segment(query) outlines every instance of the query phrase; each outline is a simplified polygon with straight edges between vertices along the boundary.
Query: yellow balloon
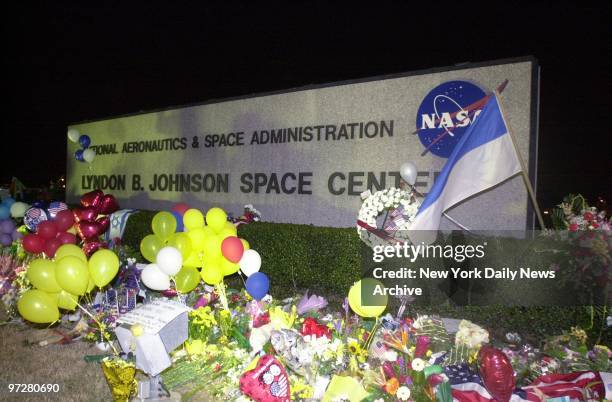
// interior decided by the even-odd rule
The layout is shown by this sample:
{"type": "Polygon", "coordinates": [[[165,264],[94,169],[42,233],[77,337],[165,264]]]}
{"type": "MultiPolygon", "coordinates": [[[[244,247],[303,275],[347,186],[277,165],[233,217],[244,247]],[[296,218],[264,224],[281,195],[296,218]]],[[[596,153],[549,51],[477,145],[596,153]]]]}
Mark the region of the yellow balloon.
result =
{"type": "Polygon", "coordinates": [[[203,251],[206,237],[206,231],[202,228],[197,228],[187,232],[187,235],[191,241],[192,249],[195,251],[203,251]]]}
{"type": "Polygon", "coordinates": [[[200,267],[203,265],[201,260],[199,256],[200,252],[196,251],[192,251],[188,258],[183,261],[183,266],[186,267],[200,267]]]}
{"type": "Polygon", "coordinates": [[[191,239],[187,233],[182,232],[178,232],[171,236],[168,242],[168,246],[176,248],[181,254],[184,260],[188,258],[192,251],[192,243],[191,239]]]}
{"type": "Polygon", "coordinates": [[[61,292],[61,288],[56,281],[55,274],[56,266],[54,261],[45,259],[35,259],[30,264],[27,270],[27,277],[34,287],[46,292],[53,293],[61,292]]]}
{"type": "Polygon", "coordinates": [[[66,256],[56,262],[56,273],[55,271],[56,280],[62,289],[72,294],[80,296],[86,292],[89,279],[89,271],[86,263],[74,256],[66,256]]]}
{"type": "Polygon", "coordinates": [[[226,276],[231,275],[235,273],[240,269],[239,264],[235,263],[233,263],[225,258],[226,257],[221,257],[221,271],[224,276],[226,276]]]}
{"type": "Polygon", "coordinates": [[[140,247],[140,251],[144,258],[150,262],[155,262],[157,254],[160,249],[164,247],[163,241],[155,235],[151,234],[146,236],[141,240],[140,247]]]}
{"type": "Polygon", "coordinates": [[[95,284],[92,278],[90,276],[88,283],[86,291],[86,293],[89,293],[94,289],[95,285],[95,284]]]}
{"type": "Polygon", "coordinates": [[[354,312],[363,317],[367,317],[371,318],[380,316],[386,309],[388,301],[388,297],[386,294],[382,295],[374,295],[374,290],[378,285],[384,290],[384,285],[378,280],[371,278],[364,278],[353,285],[349,291],[348,297],[350,306],[354,312]],[[368,297],[370,305],[364,305],[362,302],[362,290],[364,293],[364,297],[368,297]]]}
{"type": "Polygon", "coordinates": [[[229,236],[233,236],[237,237],[237,227],[232,223],[228,221],[227,220],[223,228],[221,229],[220,234],[221,234],[223,239],[224,239],[229,236]]]}
{"type": "Polygon", "coordinates": [[[215,285],[221,282],[223,278],[223,275],[218,265],[210,264],[212,265],[205,265],[202,269],[200,273],[203,280],[207,283],[211,285],[215,285]]]}
{"type": "Polygon", "coordinates": [[[89,273],[95,284],[100,288],[110,283],[117,274],[118,273],[120,264],[118,256],[112,251],[107,249],[100,249],[92,255],[89,261],[89,273]]]}
{"type": "Polygon", "coordinates": [[[77,307],[77,303],[78,297],[67,292],[63,290],[61,292],[54,294],[56,295],[57,305],[58,307],[66,310],[73,311],[77,307]]]}
{"type": "Polygon", "coordinates": [[[227,221],[227,215],[223,209],[216,207],[212,207],[214,208],[209,209],[206,215],[206,221],[207,225],[217,233],[218,233],[224,228],[227,221]]]}
{"type": "Polygon", "coordinates": [[[242,242],[244,249],[245,250],[251,249],[250,248],[250,244],[244,239],[240,238],[241,243],[242,242]]]}
{"type": "Polygon", "coordinates": [[[53,296],[41,290],[31,289],[23,293],[18,302],[18,310],[22,317],[29,321],[36,323],[51,323],[57,321],[60,317],[57,304],[53,296]]]}
{"type": "Polygon", "coordinates": [[[193,208],[188,210],[187,210],[183,216],[183,223],[185,228],[189,231],[194,230],[192,229],[200,228],[204,226],[204,217],[201,211],[197,209],[193,208]]]}
{"type": "Polygon", "coordinates": [[[180,271],[175,275],[175,279],[176,287],[177,291],[183,293],[187,293],[191,291],[196,288],[200,281],[200,275],[197,269],[193,267],[182,267],[180,271]]]}
{"type": "Polygon", "coordinates": [[[176,220],[173,215],[169,212],[165,211],[161,211],[156,214],[153,218],[151,226],[154,234],[156,235],[163,241],[167,240],[176,230],[177,224],[176,220]]]}
{"type": "Polygon", "coordinates": [[[205,239],[203,251],[206,258],[213,259],[220,257],[222,254],[221,245],[223,240],[218,236],[210,236],[205,239]]]}
{"type": "Polygon", "coordinates": [[[82,249],[77,246],[73,244],[64,244],[58,248],[56,252],[54,257],[56,262],[64,257],[68,256],[72,256],[76,257],[80,259],[84,262],[87,262],[87,258],[85,254],[82,249]]]}

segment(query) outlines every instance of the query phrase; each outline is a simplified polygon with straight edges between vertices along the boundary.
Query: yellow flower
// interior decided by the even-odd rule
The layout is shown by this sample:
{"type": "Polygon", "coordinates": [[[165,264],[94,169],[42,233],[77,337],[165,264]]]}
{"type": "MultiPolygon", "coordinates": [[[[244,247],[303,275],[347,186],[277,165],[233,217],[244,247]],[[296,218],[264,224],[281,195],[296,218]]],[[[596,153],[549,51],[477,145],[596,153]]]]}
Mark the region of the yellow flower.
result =
{"type": "Polygon", "coordinates": [[[361,347],[359,343],[355,341],[351,341],[348,345],[348,349],[351,354],[355,356],[360,363],[364,363],[367,359],[367,354],[368,356],[367,350],[361,347]]]}
{"type": "Polygon", "coordinates": [[[285,313],[279,305],[269,310],[270,321],[274,329],[275,330],[286,329],[290,329],[293,325],[296,319],[297,315],[297,307],[293,305],[291,313],[285,313]]]}
{"type": "Polygon", "coordinates": [[[188,354],[192,356],[199,355],[203,354],[205,350],[205,345],[203,341],[199,339],[194,340],[185,342],[185,348],[188,354]]]}

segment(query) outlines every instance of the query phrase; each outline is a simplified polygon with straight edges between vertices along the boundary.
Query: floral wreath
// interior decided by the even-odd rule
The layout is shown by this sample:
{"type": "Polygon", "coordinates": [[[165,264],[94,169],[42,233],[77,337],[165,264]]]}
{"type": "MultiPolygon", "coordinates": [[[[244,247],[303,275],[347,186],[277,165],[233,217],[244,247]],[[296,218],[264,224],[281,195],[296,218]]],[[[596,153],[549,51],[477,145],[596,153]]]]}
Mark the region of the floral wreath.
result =
{"type": "Polygon", "coordinates": [[[417,214],[420,204],[414,196],[413,192],[392,187],[378,191],[372,194],[369,190],[361,194],[363,202],[359,212],[358,219],[357,230],[361,240],[371,247],[378,245],[383,245],[395,240],[404,241],[408,240],[407,235],[407,230],[417,214]],[[384,213],[389,213],[387,220],[392,228],[392,232],[388,232],[383,228],[382,230],[377,228],[377,217],[384,213]]]}

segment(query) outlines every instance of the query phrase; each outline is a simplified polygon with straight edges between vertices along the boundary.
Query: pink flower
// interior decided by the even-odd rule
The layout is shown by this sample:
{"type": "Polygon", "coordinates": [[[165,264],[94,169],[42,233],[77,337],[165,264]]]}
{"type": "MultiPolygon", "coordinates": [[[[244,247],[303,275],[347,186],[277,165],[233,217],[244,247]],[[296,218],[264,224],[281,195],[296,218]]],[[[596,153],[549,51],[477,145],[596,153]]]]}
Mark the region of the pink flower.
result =
{"type": "Polygon", "coordinates": [[[576,232],[578,229],[578,224],[574,223],[573,223],[569,225],[569,230],[572,232],[576,232]]]}
{"type": "Polygon", "coordinates": [[[414,356],[418,358],[423,357],[426,353],[428,349],[430,344],[430,340],[429,337],[425,336],[419,336],[417,339],[415,349],[414,356]]]}
{"type": "Polygon", "coordinates": [[[588,221],[592,221],[594,219],[594,215],[590,212],[585,212],[583,216],[584,219],[588,221]]]}

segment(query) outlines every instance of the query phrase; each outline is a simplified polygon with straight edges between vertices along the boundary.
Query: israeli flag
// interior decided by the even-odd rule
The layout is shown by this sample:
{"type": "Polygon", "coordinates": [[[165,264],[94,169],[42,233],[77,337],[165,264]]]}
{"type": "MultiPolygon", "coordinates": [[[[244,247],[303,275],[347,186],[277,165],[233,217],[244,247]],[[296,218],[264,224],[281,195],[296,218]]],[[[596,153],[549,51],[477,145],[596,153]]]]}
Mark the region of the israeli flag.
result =
{"type": "Polygon", "coordinates": [[[410,228],[411,231],[429,230],[433,231],[438,230],[442,214],[448,209],[467,198],[491,188],[515,175],[521,171],[521,164],[505,121],[499,106],[497,96],[493,95],[484,107],[478,118],[463,135],[452,152],[431,190],[425,198],[410,228]]]}

